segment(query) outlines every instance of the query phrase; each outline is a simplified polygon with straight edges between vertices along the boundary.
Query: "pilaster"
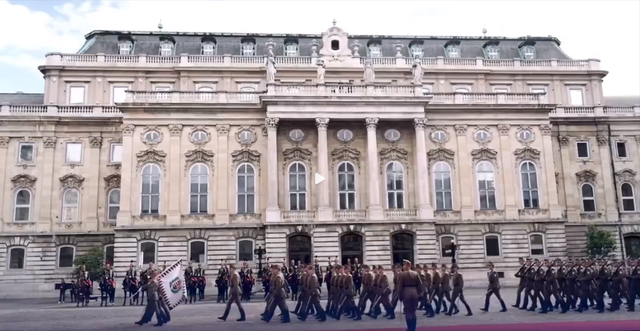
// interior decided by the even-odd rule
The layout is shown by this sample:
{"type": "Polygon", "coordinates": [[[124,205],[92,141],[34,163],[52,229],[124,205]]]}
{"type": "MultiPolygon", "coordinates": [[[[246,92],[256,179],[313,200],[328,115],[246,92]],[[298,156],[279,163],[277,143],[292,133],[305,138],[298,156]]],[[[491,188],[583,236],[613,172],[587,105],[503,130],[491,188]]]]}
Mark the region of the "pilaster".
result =
{"type": "Polygon", "coordinates": [[[170,135],[169,144],[169,154],[170,156],[167,180],[165,183],[168,188],[169,196],[168,210],[167,212],[166,225],[180,225],[181,221],[181,210],[180,206],[181,196],[180,196],[182,184],[181,167],[181,161],[183,158],[181,151],[181,138],[183,129],[183,125],[169,125],[169,131],[170,135]]]}
{"type": "Polygon", "coordinates": [[[434,218],[434,213],[433,208],[430,204],[429,189],[431,187],[430,183],[426,145],[426,136],[425,132],[427,123],[427,118],[414,118],[414,125],[416,133],[416,151],[415,151],[417,175],[418,179],[417,191],[418,197],[418,217],[422,220],[430,220],[434,218]]]}
{"type": "Polygon", "coordinates": [[[610,222],[614,222],[618,220],[618,215],[615,198],[617,194],[616,189],[613,184],[613,180],[612,171],[615,171],[611,167],[610,142],[608,137],[599,133],[596,138],[599,146],[600,161],[602,176],[602,181],[604,185],[605,209],[606,220],[610,222]]]}
{"type": "Polygon", "coordinates": [[[122,125],[122,142],[123,146],[122,159],[121,182],[121,192],[120,209],[118,213],[116,225],[119,227],[128,226],[132,225],[131,211],[132,193],[132,181],[137,176],[135,164],[133,164],[134,160],[133,134],[135,130],[135,125],[122,125]]]}
{"type": "Polygon", "coordinates": [[[86,218],[83,225],[83,229],[86,231],[98,231],[98,216],[97,212],[98,208],[98,200],[101,195],[99,194],[100,166],[100,160],[101,150],[103,142],[103,138],[98,136],[93,136],[88,138],[90,147],[88,160],[90,160],[89,175],[85,182],[83,193],[83,202],[86,207],[86,218]]]}
{"type": "Polygon", "coordinates": [[[279,118],[265,118],[265,125],[267,129],[267,150],[268,170],[267,174],[268,180],[268,190],[267,194],[268,198],[268,202],[266,210],[266,222],[277,222],[281,220],[281,213],[278,202],[278,163],[277,140],[277,127],[279,123],[279,118]]]}
{"type": "Polygon", "coordinates": [[[369,204],[368,209],[369,210],[368,215],[370,220],[380,221],[384,219],[383,209],[380,202],[380,179],[378,161],[377,132],[378,118],[366,118],[365,123],[367,131],[367,159],[368,181],[369,204]]]}
{"type": "Polygon", "coordinates": [[[218,140],[217,149],[218,147],[216,172],[217,180],[217,209],[215,219],[217,224],[229,224],[229,175],[228,142],[228,138],[230,126],[227,124],[215,125],[218,133],[218,140]]]}
{"type": "Polygon", "coordinates": [[[329,120],[329,118],[315,118],[318,134],[318,173],[326,179],[318,184],[318,221],[330,221],[333,219],[332,210],[329,201],[329,191],[328,187],[330,178],[331,177],[328,170],[328,144],[327,131],[329,120]]]}
{"type": "Polygon", "coordinates": [[[543,125],[540,125],[540,132],[542,133],[543,151],[542,160],[543,164],[547,191],[547,197],[549,212],[550,219],[558,219],[562,218],[562,209],[559,204],[558,193],[555,174],[555,170],[556,168],[554,162],[552,138],[552,129],[550,124],[543,125]]]}
{"type": "MultiPolygon", "coordinates": [[[[6,183],[6,167],[9,159],[7,158],[8,150],[8,146],[10,142],[10,137],[1,136],[0,139],[0,161],[0,179],[0,216],[4,215],[6,210],[4,207],[5,197],[5,192],[11,192],[5,187],[6,183]]],[[[2,232],[5,224],[0,224],[0,232],[2,232]]],[[[6,218],[5,222],[11,222],[12,220],[6,218]]]]}
{"type": "MultiPolygon", "coordinates": [[[[576,180],[575,175],[572,171],[570,152],[570,137],[562,135],[558,137],[560,147],[563,176],[564,185],[565,201],[567,212],[567,217],[569,221],[576,222],[580,221],[580,212],[581,208],[579,205],[579,200],[577,194],[579,194],[579,189],[576,180]]],[[[545,161],[547,158],[545,154],[545,161]]],[[[555,177],[553,181],[555,184],[555,177]]]]}
{"type": "Polygon", "coordinates": [[[42,171],[42,179],[40,188],[40,192],[34,192],[34,197],[40,200],[39,209],[40,207],[40,214],[38,218],[37,230],[47,232],[52,231],[53,226],[52,213],[53,186],[55,162],[55,150],[57,146],[57,137],[45,137],[43,140],[44,153],[41,161],[43,166],[42,171]]]}
{"type": "Polygon", "coordinates": [[[517,183],[514,179],[514,171],[518,171],[517,166],[514,170],[512,155],[513,155],[510,144],[510,124],[500,124],[498,127],[500,138],[501,158],[504,189],[505,213],[505,218],[509,220],[519,219],[518,206],[516,198],[521,196],[517,183]]]}
{"type": "Polygon", "coordinates": [[[455,125],[457,148],[458,178],[460,178],[459,182],[459,189],[461,193],[461,216],[463,220],[475,219],[474,206],[472,200],[471,190],[465,187],[464,186],[474,182],[472,173],[473,169],[473,164],[469,158],[469,154],[467,150],[467,125],[463,124],[459,125],[455,125]]]}

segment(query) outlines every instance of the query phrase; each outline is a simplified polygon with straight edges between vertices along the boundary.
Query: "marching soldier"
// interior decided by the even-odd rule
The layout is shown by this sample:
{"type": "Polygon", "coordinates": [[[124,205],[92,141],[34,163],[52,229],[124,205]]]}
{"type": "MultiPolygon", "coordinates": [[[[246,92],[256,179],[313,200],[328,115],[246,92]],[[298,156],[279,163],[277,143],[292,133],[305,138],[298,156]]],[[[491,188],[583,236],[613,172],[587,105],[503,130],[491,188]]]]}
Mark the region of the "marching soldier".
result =
{"type": "Polygon", "coordinates": [[[317,320],[321,322],[326,321],[326,315],[319,302],[320,294],[319,290],[320,286],[318,281],[318,277],[316,273],[316,268],[312,265],[308,265],[306,271],[308,275],[306,279],[306,286],[305,293],[308,298],[298,317],[300,320],[305,321],[309,313],[311,307],[317,312],[317,320]]]}
{"type": "Polygon", "coordinates": [[[140,289],[143,291],[147,290],[147,304],[143,315],[140,321],[134,323],[137,324],[142,325],[150,322],[155,313],[157,323],[153,326],[162,326],[166,321],[164,313],[159,310],[158,302],[159,298],[158,291],[158,284],[156,278],[157,274],[158,274],[156,270],[151,269],[149,272],[150,276],[149,282],[140,289]]]}
{"type": "Polygon", "coordinates": [[[463,293],[464,285],[464,281],[462,275],[458,271],[458,267],[456,263],[451,266],[453,284],[454,288],[453,287],[452,295],[450,303],[450,310],[444,315],[450,316],[454,313],[460,311],[455,302],[458,297],[464,305],[467,311],[467,316],[473,316],[471,309],[466,301],[463,293]]]}
{"type": "Polygon", "coordinates": [[[577,300],[579,296],[579,284],[577,284],[578,272],[579,263],[576,260],[565,273],[565,283],[563,292],[565,296],[567,309],[575,309],[577,300]]]}
{"type": "Polygon", "coordinates": [[[289,323],[290,319],[289,310],[286,303],[285,282],[284,276],[281,271],[277,265],[272,265],[273,282],[271,288],[270,300],[267,307],[267,310],[262,319],[263,321],[268,322],[270,321],[274,314],[276,306],[278,307],[282,313],[281,323],[289,323]]]}
{"type": "Polygon", "coordinates": [[[604,297],[605,293],[609,291],[609,282],[611,277],[611,273],[608,267],[609,263],[609,261],[601,262],[601,265],[596,276],[595,275],[596,283],[596,306],[599,313],[604,313],[605,309],[604,297]]]}
{"type": "MultiPolygon", "coordinates": [[[[514,276],[519,279],[519,282],[517,290],[517,296],[515,305],[511,306],[515,308],[520,308],[521,296],[526,287],[527,279],[525,278],[525,274],[530,264],[530,259],[526,260],[522,258],[519,258],[520,267],[514,276]]],[[[525,293],[525,299],[526,297],[526,291],[525,293]]]]}
{"type": "Polygon", "coordinates": [[[362,285],[362,290],[360,296],[359,295],[358,307],[360,314],[363,314],[365,310],[367,305],[367,301],[371,301],[373,304],[373,297],[372,299],[373,291],[373,283],[374,277],[368,265],[364,264],[366,265],[362,265],[363,274],[362,277],[363,278],[362,285]]]}
{"type": "Polygon", "coordinates": [[[446,313],[447,307],[445,302],[443,307],[440,305],[443,304],[439,297],[440,293],[441,277],[436,263],[431,263],[432,275],[432,290],[430,294],[429,302],[435,301],[435,314],[440,314],[442,308],[446,313]]]}
{"type": "Polygon", "coordinates": [[[229,299],[226,304],[225,310],[222,316],[217,318],[225,322],[230,312],[231,305],[235,303],[239,310],[240,316],[236,321],[240,322],[246,320],[245,312],[242,306],[240,299],[241,294],[240,285],[240,277],[236,270],[235,265],[231,264],[229,267],[230,273],[230,278],[229,283],[230,289],[229,293],[230,295],[229,299]]]}
{"type": "MultiPolygon", "coordinates": [[[[450,285],[450,276],[447,271],[447,267],[444,263],[441,266],[441,278],[439,290],[438,300],[438,304],[443,307],[443,311],[447,312],[447,306],[444,300],[448,301],[450,306],[452,302],[450,294],[451,290],[450,285]]],[[[437,308],[436,311],[440,311],[437,308]]]]}
{"type": "Polygon", "coordinates": [[[609,291],[611,299],[611,304],[608,310],[613,312],[614,311],[619,310],[621,302],[621,294],[623,291],[623,284],[625,279],[624,264],[623,262],[618,262],[615,270],[613,271],[609,280],[610,282],[609,291]]]}
{"type": "Polygon", "coordinates": [[[393,307],[390,302],[389,297],[391,291],[389,288],[389,282],[387,277],[382,266],[378,264],[378,272],[379,276],[378,289],[376,300],[372,306],[373,315],[369,315],[375,319],[380,313],[379,305],[382,304],[386,311],[386,315],[387,319],[391,320],[395,319],[395,313],[393,307]]]}
{"type": "Polygon", "coordinates": [[[424,292],[422,298],[424,307],[426,311],[424,315],[430,318],[434,317],[435,315],[433,308],[431,304],[431,295],[433,286],[431,274],[428,272],[428,268],[425,263],[424,268],[420,265],[419,271],[421,278],[423,282],[424,292]]]}
{"type": "Polygon", "coordinates": [[[537,272],[537,269],[539,261],[536,259],[533,263],[529,260],[529,265],[527,269],[524,273],[524,278],[526,278],[525,292],[523,305],[518,309],[525,310],[529,310],[529,301],[531,298],[532,304],[531,306],[534,311],[537,307],[536,304],[537,300],[534,296],[535,280],[535,276],[537,272]]]}
{"type": "MultiPolygon", "coordinates": [[[[506,312],[507,310],[506,306],[500,294],[500,283],[498,274],[495,270],[494,264],[489,261],[488,267],[489,265],[488,280],[489,283],[487,292],[485,296],[485,300],[484,307],[480,310],[487,312],[489,311],[490,299],[494,294],[501,304],[501,308],[500,312],[506,312]]],[[[454,297],[451,299],[455,301],[454,297]]]]}
{"type": "Polygon", "coordinates": [[[424,292],[424,288],[420,278],[419,274],[411,269],[411,262],[407,260],[403,260],[403,271],[397,274],[398,281],[397,282],[397,291],[399,299],[403,301],[403,309],[407,326],[407,331],[416,331],[417,320],[416,311],[418,307],[420,297],[424,292]]]}
{"type": "Polygon", "coordinates": [[[545,310],[545,301],[542,295],[544,288],[544,284],[546,272],[543,268],[543,265],[539,261],[535,261],[537,262],[537,267],[533,276],[533,294],[532,299],[533,303],[529,311],[534,311],[537,307],[537,302],[539,302],[542,310],[545,310]]]}
{"type": "Polygon", "coordinates": [[[592,279],[593,281],[592,272],[593,274],[592,267],[594,263],[589,263],[589,261],[584,261],[582,271],[577,280],[580,286],[580,300],[578,309],[576,311],[581,313],[589,308],[588,301],[590,297],[592,290],[592,279]]]}
{"type": "Polygon", "coordinates": [[[546,261],[547,268],[545,277],[544,292],[545,304],[541,313],[545,313],[553,310],[554,305],[551,304],[551,297],[553,296],[555,300],[556,305],[561,308],[561,313],[566,313],[568,309],[564,300],[559,293],[559,286],[557,280],[557,273],[555,267],[554,267],[557,262],[549,263],[549,261],[546,261]]]}
{"type": "Polygon", "coordinates": [[[357,308],[354,303],[355,289],[353,277],[351,274],[351,268],[347,266],[343,266],[343,278],[342,283],[343,293],[342,298],[338,312],[338,316],[339,316],[346,312],[349,318],[356,320],[361,320],[361,317],[357,308]]]}

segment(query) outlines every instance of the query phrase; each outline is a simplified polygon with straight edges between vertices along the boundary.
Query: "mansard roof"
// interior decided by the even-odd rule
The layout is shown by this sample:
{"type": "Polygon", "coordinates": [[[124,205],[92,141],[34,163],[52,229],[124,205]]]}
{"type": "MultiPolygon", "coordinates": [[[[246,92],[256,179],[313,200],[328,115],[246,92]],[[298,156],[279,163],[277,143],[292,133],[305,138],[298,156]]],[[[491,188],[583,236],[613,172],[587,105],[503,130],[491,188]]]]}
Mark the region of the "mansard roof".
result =
{"type": "MultiPolygon", "coordinates": [[[[152,55],[158,53],[161,37],[171,36],[175,41],[175,54],[200,54],[203,36],[214,38],[217,42],[217,55],[227,54],[236,55],[241,55],[241,43],[243,38],[253,38],[256,42],[256,55],[265,55],[267,51],[265,43],[271,39],[277,44],[274,50],[275,56],[284,55],[284,46],[285,40],[298,40],[300,56],[310,56],[312,52],[312,43],[318,43],[318,49],[322,48],[322,34],[260,34],[238,33],[189,32],[144,31],[123,31],[95,30],[85,36],[86,42],[79,53],[86,54],[119,54],[118,40],[126,36],[130,37],[135,43],[133,54],[143,54],[152,55]]],[[[571,59],[560,48],[560,41],[553,37],[533,37],[529,36],[516,38],[500,37],[444,36],[377,35],[349,35],[349,47],[357,41],[360,45],[360,55],[366,56],[366,45],[370,40],[380,41],[383,57],[396,57],[396,44],[403,45],[401,52],[404,57],[411,57],[409,46],[412,42],[422,41],[424,57],[432,57],[445,56],[444,44],[453,40],[460,41],[460,53],[462,58],[484,57],[483,46],[487,41],[500,41],[498,46],[501,59],[508,59],[520,58],[518,46],[526,41],[535,41],[536,59],[571,59]]]]}
{"type": "Polygon", "coordinates": [[[0,104],[17,105],[40,105],[44,104],[44,93],[27,93],[17,92],[15,93],[0,93],[0,104]]]}

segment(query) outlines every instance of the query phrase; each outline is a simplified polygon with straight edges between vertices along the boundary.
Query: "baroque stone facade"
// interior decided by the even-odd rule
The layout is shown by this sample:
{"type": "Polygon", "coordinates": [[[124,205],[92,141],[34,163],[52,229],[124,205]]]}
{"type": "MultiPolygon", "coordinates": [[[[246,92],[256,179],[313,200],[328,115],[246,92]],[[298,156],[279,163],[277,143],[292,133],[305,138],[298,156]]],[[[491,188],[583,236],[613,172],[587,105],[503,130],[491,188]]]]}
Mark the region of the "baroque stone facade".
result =
{"type": "Polygon", "coordinates": [[[291,39],[278,35],[229,39],[191,34],[153,32],[137,35],[98,31],[87,34],[88,45],[81,54],[48,54],[44,67],[45,91],[41,104],[6,102],[0,110],[0,212],[0,290],[15,291],[17,283],[49,290],[60,277],[69,277],[74,257],[101,246],[119,274],[131,263],[163,263],[183,259],[202,263],[212,274],[224,261],[258,263],[254,249],[261,245],[272,263],[293,259],[308,263],[316,257],[323,263],[350,258],[387,267],[406,257],[419,263],[450,262],[447,246],[454,240],[459,246],[457,260],[469,282],[485,280],[484,267],[489,260],[505,271],[516,268],[518,257],[559,258],[584,256],[586,228],[592,224],[623,235],[629,255],[640,255],[640,202],[637,191],[640,180],[640,107],[603,107],[602,80],[606,74],[595,60],[580,61],[566,58],[553,38],[525,38],[500,40],[391,37],[381,40],[366,36],[350,36],[335,25],[320,35],[291,39]],[[429,53],[437,43],[445,53],[429,53]],[[202,42],[199,52],[186,46],[202,42]],[[315,173],[326,179],[316,184],[315,173]],[[120,48],[120,54],[103,54],[120,48]]]}

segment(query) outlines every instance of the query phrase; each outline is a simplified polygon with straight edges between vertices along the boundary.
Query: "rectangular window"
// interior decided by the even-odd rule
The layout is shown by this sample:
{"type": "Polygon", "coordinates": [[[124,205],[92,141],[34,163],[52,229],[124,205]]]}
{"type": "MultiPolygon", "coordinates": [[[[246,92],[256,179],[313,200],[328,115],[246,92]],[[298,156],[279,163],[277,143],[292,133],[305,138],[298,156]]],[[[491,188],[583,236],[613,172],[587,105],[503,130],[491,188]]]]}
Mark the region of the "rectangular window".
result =
{"type": "Polygon", "coordinates": [[[456,46],[449,46],[447,49],[447,53],[449,58],[460,58],[459,48],[456,46]]]}
{"type": "Polygon", "coordinates": [[[493,257],[500,256],[500,245],[498,236],[492,235],[490,235],[485,237],[485,246],[486,252],[485,252],[487,257],[493,257]]]}
{"type": "Polygon", "coordinates": [[[118,103],[125,102],[126,96],[126,91],[130,88],[127,86],[114,86],[112,87],[112,91],[111,100],[112,104],[118,103]]]}
{"type": "Polygon", "coordinates": [[[215,55],[215,44],[211,43],[206,43],[202,45],[202,55],[207,56],[211,56],[215,55]]]}
{"type": "Polygon", "coordinates": [[[110,162],[115,163],[121,163],[122,161],[122,153],[123,149],[122,144],[118,143],[113,143],[111,144],[110,155],[110,162]]]}
{"type": "Polygon", "coordinates": [[[69,88],[69,92],[68,96],[69,98],[68,103],[72,105],[83,104],[85,104],[85,87],[83,86],[70,86],[69,88]]]}
{"type": "Polygon", "coordinates": [[[82,143],[76,142],[78,143],[67,143],[66,146],[66,163],[77,164],[77,163],[81,163],[82,159],[82,143]]]}
{"type": "Polygon", "coordinates": [[[173,44],[168,42],[167,42],[160,44],[160,55],[163,56],[172,56],[173,54],[173,44]]]}
{"type": "Polygon", "coordinates": [[[31,164],[35,162],[35,144],[33,143],[21,143],[19,144],[18,153],[18,163],[21,164],[31,164]]]}
{"type": "Polygon", "coordinates": [[[530,88],[530,93],[543,94],[545,95],[543,97],[542,95],[541,101],[546,102],[547,102],[547,89],[544,87],[537,86],[533,86],[531,87],[530,88]]]}
{"type": "Polygon", "coordinates": [[[509,88],[504,86],[494,86],[493,89],[493,93],[507,93],[509,92],[509,88]]]}
{"type": "Polygon", "coordinates": [[[570,105],[573,106],[582,106],[584,105],[584,101],[583,90],[582,88],[569,88],[569,97],[570,105]]]}
{"type": "Polygon", "coordinates": [[[576,143],[577,157],[581,159],[586,159],[590,158],[589,142],[585,141],[581,141],[576,143]]]}
{"type": "Polygon", "coordinates": [[[625,141],[617,141],[615,145],[616,147],[616,151],[618,159],[619,158],[627,158],[628,156],[627,149],[627,145],[625,141]]]}

